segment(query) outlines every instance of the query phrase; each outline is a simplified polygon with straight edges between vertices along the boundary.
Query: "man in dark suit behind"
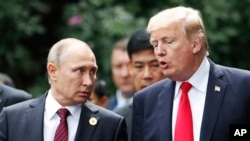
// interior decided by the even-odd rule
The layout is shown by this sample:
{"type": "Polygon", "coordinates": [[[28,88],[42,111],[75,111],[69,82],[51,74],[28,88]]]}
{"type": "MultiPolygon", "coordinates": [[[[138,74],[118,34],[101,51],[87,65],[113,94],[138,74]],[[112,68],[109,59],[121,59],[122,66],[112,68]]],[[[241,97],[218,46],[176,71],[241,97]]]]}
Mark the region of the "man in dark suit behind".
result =
{"type": "Polygon", "coordinates": [[[3,107],[4,107],[18,103],[23,101],[28,100],[32,98],[32,95],[22,90],[11,87],[4,84],[0,84],[0,112],[2,111],[3,107]]]}
{"type": "Polygon", "coordinates": [[[0,141],[57,141],[55,136],[57,136],[56,132],[58,125],[61,125],[61,122],[66,121],[66,131],[64,132],[63,141],[127,141],[127,133],[126,124],[124,118],[115,113],[93,104],[88,101],[93,88],[96,77],[97,66],[95,56],[91,49],[85,42],[72,38],[67,38],[56,43],[51,49],[48,56],[47,66],[47,70],[49,78],[50,90],[40,97],[35,99],[23,102],[4,108],[0,116],[0,141]],[[60,120],[61,116],[59,117],[61,109],[69,114],[64,121],[64,119],[60,120]]]}
{"type": "Polygon", "coordinates": [[[161,11],[151,18],[148,24],[147,30],[150,34],[150,41],[154,48],[154,51],[164,74],[167,78],[152,85],[142,90],[135,94],[133,103],[132,134],[132,141],[179,141],[176,139],[188,136],[190,138],[185,138],[180,141],[229,141],[230,133],[230,125],[245,124],[250,124],[250,71],[227,67],[215,64],[208,58],[208,44],[206,35],[202,20],[199,11],[192,8],[179,6],[161,11]],[[187,92],[182,92],[183,82],[191,84],[191,89],[187,92]],[[185,100],[185,105],[183,109],[177,109],[183,106],[178,106],[185,100]],[[184,113],[187,116],[179,116],[184,113]],[[181,126],[177,125],[182,122],[181,126]]]}
{"type": "Polygon", "coordinates": [[[124,106],[127,105],[132,102],[132,98],[134,94],[134,88],[132,80],[132,78],[129,72],[128,67],[129,58],[127,52],[127,48],[128,38],[122,38],[121,40],[117,41],[113,47],[111,55],[111,67],[112,77],[114,84],[117,89],[115,93],[115,95],[113,95],[110,97],[109,97],[106,108],[110,110],[114,110],[116,109],[124,106]]]}

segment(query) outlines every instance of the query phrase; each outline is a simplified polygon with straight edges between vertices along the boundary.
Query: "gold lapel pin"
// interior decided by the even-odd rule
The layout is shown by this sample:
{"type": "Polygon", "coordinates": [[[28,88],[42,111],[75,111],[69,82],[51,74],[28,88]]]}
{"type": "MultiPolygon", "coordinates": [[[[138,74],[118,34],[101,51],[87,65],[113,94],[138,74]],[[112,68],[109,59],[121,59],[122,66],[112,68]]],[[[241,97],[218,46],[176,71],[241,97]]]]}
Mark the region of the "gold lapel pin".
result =
{"type": "Polygon", "coordinates": [[[89,124],[93,126],[97,124],[97,119],[95,117],[91,117],[89,120],[89,124]]]}

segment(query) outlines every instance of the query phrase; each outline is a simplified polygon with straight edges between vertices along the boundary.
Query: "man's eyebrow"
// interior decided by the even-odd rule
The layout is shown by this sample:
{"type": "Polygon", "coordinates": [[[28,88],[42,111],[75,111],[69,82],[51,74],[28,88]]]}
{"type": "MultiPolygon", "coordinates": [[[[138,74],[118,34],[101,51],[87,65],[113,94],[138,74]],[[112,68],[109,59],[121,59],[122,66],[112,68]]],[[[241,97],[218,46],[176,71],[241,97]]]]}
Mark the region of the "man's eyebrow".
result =
{"type": "Polygon", "coordinates": [[[142,64],[144,62],[138,61],[134,61],[134,64],[142,64]]]}

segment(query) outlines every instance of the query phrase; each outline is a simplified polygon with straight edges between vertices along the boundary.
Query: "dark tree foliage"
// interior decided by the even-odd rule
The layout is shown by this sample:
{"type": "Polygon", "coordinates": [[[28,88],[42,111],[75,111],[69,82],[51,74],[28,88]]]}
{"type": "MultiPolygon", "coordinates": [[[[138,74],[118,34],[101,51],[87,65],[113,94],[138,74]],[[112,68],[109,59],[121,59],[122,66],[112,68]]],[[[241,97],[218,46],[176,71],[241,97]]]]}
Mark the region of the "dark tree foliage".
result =
{"type": "Polygon", "coordinates": [[[190,6],[200,10],[204,21],[209,41],[209,46],[210,58],[217,63],[229,66],[246,69],[250,70],[250,58],[248,54],[250,42],[250,20],[249,16],[250,10],[250,0],[245,0],[241,1],[235,0],[228,1],[224,0],[156,0],[133,0],[129,1],[125,0],[121,0],[117,1],[113,0],[52,0],[2,0],[0,3],[0,63],[1,72],[9,74],[15,82],[17,87],[28,91],[36,96],[38,96],[45,92],[49,87],[47,80],[46,69],[46,57],[51,46],[60,39],[68,37],[74,37],[86,41],[92,48],[97,58],[99,68],[98,75],[108,82],[109,94],[114,93],[114,88],[111,77],[110,68],[110,56],[111,50],[115,42],[121,38],[130,36],[133,31],[146,27],[149,18],[156,13],[166,8],[179,5],[190,6]]]}

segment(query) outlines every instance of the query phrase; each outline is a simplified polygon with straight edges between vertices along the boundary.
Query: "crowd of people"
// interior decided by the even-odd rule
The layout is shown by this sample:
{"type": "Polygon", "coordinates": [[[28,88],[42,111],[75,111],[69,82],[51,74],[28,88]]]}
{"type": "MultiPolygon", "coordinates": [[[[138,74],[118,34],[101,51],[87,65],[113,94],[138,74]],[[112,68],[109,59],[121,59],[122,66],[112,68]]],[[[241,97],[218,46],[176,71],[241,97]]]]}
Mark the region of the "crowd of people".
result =
{"type": "Polygon", "coordinates": [[[117,89],[115,94],[107,94],[107,86],[105,80],[97,75],[98,67],[95,55],[88,44],[84,41],[74,38],[66,38],[59,41],[52,46],[47,57],[47,69],[49,88],[44,94],[37,98],[33,98],[32,94],[16,88],[11,78],[6,74],[0,74],[0,141],[122,141],[230,141],[230,125],[245,124],[250,124],[250,95],[249,91],[250,81],[250,71],[228,67],[216,64],[209,58],[208,41],[201,15],[198,10],[190,7],[178,6],[161,10],[151,17],[147,26],[137,30],[128,37],[121,39],[114,44],[111,54],[111,68],[113,81],[117,89]]]}

